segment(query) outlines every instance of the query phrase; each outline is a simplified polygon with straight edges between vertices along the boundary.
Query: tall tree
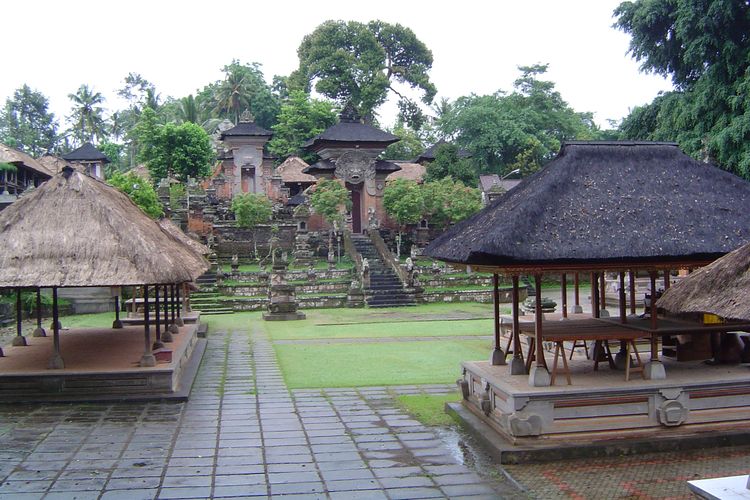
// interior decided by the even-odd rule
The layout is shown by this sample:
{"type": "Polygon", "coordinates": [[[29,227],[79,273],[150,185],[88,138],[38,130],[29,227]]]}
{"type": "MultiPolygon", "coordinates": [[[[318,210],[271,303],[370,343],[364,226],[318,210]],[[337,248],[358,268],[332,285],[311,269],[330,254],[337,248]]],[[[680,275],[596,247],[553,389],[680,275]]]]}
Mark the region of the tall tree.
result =
{"type": "Polygon", "coordinates": [[[107,137],[107,127],[103,115],[104,111],[101,105],[105,100],[101,93],[95,91],[85,84],[82,84],[76,92],[67,95],[72,102],[71,116],[68,116],[68,120],[71,124],[71,134],[78,144],[82,144],[88,142],[94,143],[102,140],[107,137]]]}
{"type": "Polygon", "coordinates": [[[298,155],[308,162],[313,160],[315,155],[302,151],[302,145],[308,140],[336,123],[337,119],[333,106],[330,102],[311,98],[301,90],[291,91],[288,99],[282,103],[278,117],[278,123],[272,127],[274,134],[268,145],[269,152],[281,158],[293,155],[298,155]]]}
{"type": "Polygon", "coordinates": [[[399,24],[391,24],[380,21],[372,21],[367,24],[354,21],[347,22],[329,20],[320,25],[310,34],[305,36],[298,50],[300,65],[287,82],[290,86],[307,90],[313,85],[318,92],[342,105],[349,104],[355,107],[361,116],[372,119],[376,110],[387,98],[390,91],[399,97],[399,110],[405,121],[418,130],[424,120],[424,116],[418,104],[406,95],[403,89],[409,88],[421,94],[421,101],[426,104],[431,103],[437,91],[427,75],[433,63],[432,53],[416,36],[412,30],[399,24]]]}
{"type": "Polygon", "coordinates": [[[467,218],[481,209],[481,195],[479,189],[465,186],[462,182],[453,180],[449,176],[439,180],[422,184],[421,188],[423,193],[424,205],[423,216],[430,219],[431,223],[437,226],[444,226],[467,218]]]}
{"type": "Polygon", "coordinates": [[[383,198],[383,205],[388,215],[398,223],[398,231],[396,241],[396,254],[399,259],[401,255],[401,248],[403,237],[403,233],[408,225],[415,224],[421,220],[424,209],[424,194],[417,183],[413,181],[404,179],[398,179],[388,182],[385,188],[383,198]]]}
{"type": "Polygon", "coordinates": [[[349,192],[341,183],[335,180],[324,180],[319,181],[315,186],[310,196],[310,203],[314,211],[322,216],[330,224],[329,233],[328,250],[329,256],[333,255],[333,230],[334,223],[341,225],[343,221],[345,209],[350,209],[352,204],[349,192]]]}
{"type": "Polygon", "coordinates": [[[258,255],[256,231],[259,225],[266,223],[271,219],[272,213],[272,202],[263,194],[248,193],[233,197],[231,208],[235,215],[235,218],[239,227],[251,229],[253,240],[255,258],[257,259],[258,255]]]}
{"type": "Polygon", "coordinates": [[[190,177],[203,178],[210,174],[210,167],[215,155],[208,135],[202,127],[189,122],[178,125],[170,123],[157,127],[155,132],[143,155],[155,184],[161,179],[168,177],[175,177],[184,182],[190,177]]]}
{"type": "Polygon", "coordinates": [[[213,113],[220,118],[228,118],[237,123],[243,111],[247,110],[251,111],[259,125],[269,128],[275,124],[275,118],[279,109],[279,100],[265,80],[259,63],[243,64],[236,60],[233,61],[222,69],[225,75],[223,80],[210,85],[204,90],[210,97],[213,107],[213,113]]]}
{"type": "Polygon", "coordinates": [[[434,161],[430,162],[426,169],[425,181],[429,182],[439,180],[446,177],[450,177],[467,185],[477,185],[478,179],[477,172],[470,158],[463,158],[459,153],[459,149],[455,144],[445,143],[437,147],[434,161]]]}
{"type": "Polygon", "coordinates": [[[48,111],[48,99],[40,92],[32,89],[25,84],[14,92],[13,96],[6,99],[5,105],[0,111],[0,142],[12,147],[22,150],[33,156],[39,156],[54,149],[58,142],[57,125],[54,115],[48,111]]]}
{"type": "Polygon", "coordinates": [[[599,132],[590,113],[579,113],[570,108],[555,89],[553,83],[540,78],[546,71],[547,65],[520,66],[521,77],[514,82],[514,91],[510,94],[500,91],[490,95],[478,96],[474,94],[459,98],[449,106],[445,106],[439,125],[444,135],[455,139],[456,144],[472,153],[478,173],[502,173],[512,170],[518,162],[524,165],[524,174],[533,172],[557,153],[563,141],[574,139],[593,139],[598,137],[599,132]]]}
{"type": "Polygon", "coordinates": [[[394,160],[413,160],[419,156],[425,149],[425,143],[417,132],[404,124],[402,120],[397,120],[396,124],[390,132],[401,139],[397,142],[392,144],[387,147],[383,154],[383,159],[394,160]]]}
{"type": "Polygon", "coordinates": [[[698,159],[715,161],[723,168],[750,179],[750,102],[746,97],[750,91],[750,8],[749,2],[729,0],[640,0],[633,2],[624,2],[614,11],[617,18],[616,26],[631,36],[630,51],[644,71],[671,77],[676,90],[657,97],[650,105],[636,109],[622,124],[621,130],[625,138],[656,138],[676,140],[685,151],[698,159]]]}

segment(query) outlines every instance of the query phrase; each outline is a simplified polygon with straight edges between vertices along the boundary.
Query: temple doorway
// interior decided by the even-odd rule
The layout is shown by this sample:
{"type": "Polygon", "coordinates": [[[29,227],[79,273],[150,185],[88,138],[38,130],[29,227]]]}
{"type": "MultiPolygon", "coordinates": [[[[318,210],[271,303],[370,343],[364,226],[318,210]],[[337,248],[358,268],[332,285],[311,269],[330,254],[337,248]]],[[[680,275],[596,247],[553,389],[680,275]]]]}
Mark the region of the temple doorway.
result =
{"type": "Polygon", "coordinates": [[[352,206],[351,212],[352,216],[352,232],[356,234],[362,233],[362,199],[361,186],[352,185],[347,183],[347,187],[350,191],[352,206]]]}

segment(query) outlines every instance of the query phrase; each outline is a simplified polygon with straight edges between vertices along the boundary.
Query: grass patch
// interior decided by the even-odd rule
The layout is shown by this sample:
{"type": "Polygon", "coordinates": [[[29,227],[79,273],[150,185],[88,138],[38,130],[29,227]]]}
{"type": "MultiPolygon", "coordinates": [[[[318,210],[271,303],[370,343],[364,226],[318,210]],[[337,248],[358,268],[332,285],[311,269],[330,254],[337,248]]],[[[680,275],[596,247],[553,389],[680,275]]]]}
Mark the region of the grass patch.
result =
{"type": "Polygon", "coordinates": [[[442,320],[382,322],[336,325],[317,325],[313,323],[289,322],[279,322],[269,323],[264,326],[273,340],[310,339],[370,338],[427,337],[475,335],[491,335],[493,331],[493,319],[479,319],[477,320],[460,320],[448,321],[442,320]]]}
{"type": "Polygon", "coordinates": [[[460,341],[426,341],[404,342],[321,344],[279,344],[274,346],[288,387],[292,389],[299,388],[360,387],[369,386],[450,383],[456,379],[461,361],[486,358],[492,344],[486,340],[464,340],[460,341]]]}
{"type": "Polygon", "coordinates": [[[253,323],[263,322],[261,315],[263,311],[252,311],[250,312],[239,312],[231,314],[213,315],[201,315],[201,322],[207,324],[209,328],[209,333],[218,330],[225,330],[229,331],[238,330],[249,332],[253,323]]]}
{"type": "Polygon", "coordinates": [[[104,312],[102,313],[97,313],[62,316],[60,318],[60,322],[64,328],[111,328],[113,322],[115,318],[115,312],[104,312]]]}
{"type": "Polygon", "coordinates": [[[453,393],[436,395],[427,394],[411,395],[400,395],[396,398],[400,406],[417,420],[422,423],[429,426],[448,426],[455,423],[453,417],[446,413],[444,409],[445,403],[460,401],[461,397],[457,391],[453,393]]]}

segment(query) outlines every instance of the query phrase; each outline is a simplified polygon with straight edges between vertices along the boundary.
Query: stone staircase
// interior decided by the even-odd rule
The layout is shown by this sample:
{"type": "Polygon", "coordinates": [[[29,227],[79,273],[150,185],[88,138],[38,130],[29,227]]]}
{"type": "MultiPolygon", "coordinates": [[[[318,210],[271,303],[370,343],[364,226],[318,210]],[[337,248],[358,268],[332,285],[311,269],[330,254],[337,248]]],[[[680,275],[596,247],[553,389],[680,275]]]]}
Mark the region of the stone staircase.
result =
{"type": "Polygon", "coordinates": [[[217,292],[215,271],[209,271],[197,278],[196,283],[200,290],[190,294],[190,304],[193,309],[199,311],[204,315],[233,314],[233,309],[224,305],[221,299],[221,295],[217,292]]]}
{"type": "Polygon", "coordinates": [[[373,308],[409,306],[415,306],[416,302],[413,289],[405,288],[396,272],[382,260],[377,250],[367,235],[351,234],[351,240],[356,250],[362,257],[368,259],[370,274],[370,285],[364,289],[367,306],[373,308]]]}

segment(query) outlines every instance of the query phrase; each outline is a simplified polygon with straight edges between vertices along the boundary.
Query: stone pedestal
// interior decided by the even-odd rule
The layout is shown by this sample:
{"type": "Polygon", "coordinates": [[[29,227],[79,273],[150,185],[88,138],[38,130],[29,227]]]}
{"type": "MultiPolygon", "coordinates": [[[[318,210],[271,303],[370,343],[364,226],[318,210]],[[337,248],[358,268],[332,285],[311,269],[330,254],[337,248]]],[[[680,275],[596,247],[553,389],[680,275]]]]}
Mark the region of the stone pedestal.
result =
{"type": "Polygon", "coordinates": [[[490,364],[494,366],[507,365],[505,358],[506,358],[505,354],[503,350],[498,348],[499,349],[493,349],[490,356],[490,364]]]}
{"type": "Polygon", "coordinates": [[[17,335],[13,337],[12,344],[14,346],[27,346],[28,344],[25,337],[20,335],[17,335]]]}
{"type": "Polygon", "coordinates": [[[47,337],[45,329],[41,327],[39,327],[35,329],[32,334],[33,337],[47,337]]]}
{"type": "Polygon", "coordinates": [[[529,385],[533,387],[546,387],[551,385],[551,377],[547,369],[543,366],[539,365],[535,363],[535,364],[531,369],[529,375],[529,385]]]}
{"type": "Polygon", "coordinates": [[[646,379],[651,380],[661,380],[666,379],[666,374],[664,366],[660,361],[650,361],[645,364],[644,369],[644,374],[646,379]]]}
{"type": "Polygon", "coordinates": [[[263,319],[269,321],[278,321],[301,320],[306,318],[305,314],[298,310],[298,303],[296,299],[295,286],[286,283],[285,277],[287,264],[284,261],[274,264],[271,275],[271,280],[268,293],[269,297],[267,312],[263,314],[263,319]]]}
{"type": "Polygon", "coordinates": [[[513,357],[510,364],[511,368],[511,375],[526,375],[526,370],[524,362],[522,358],[513,357]]]}

